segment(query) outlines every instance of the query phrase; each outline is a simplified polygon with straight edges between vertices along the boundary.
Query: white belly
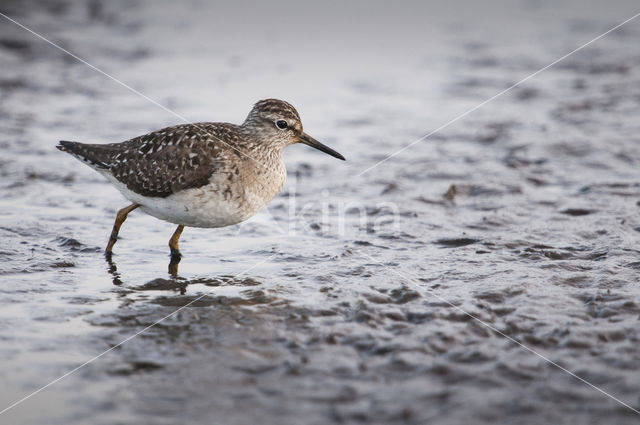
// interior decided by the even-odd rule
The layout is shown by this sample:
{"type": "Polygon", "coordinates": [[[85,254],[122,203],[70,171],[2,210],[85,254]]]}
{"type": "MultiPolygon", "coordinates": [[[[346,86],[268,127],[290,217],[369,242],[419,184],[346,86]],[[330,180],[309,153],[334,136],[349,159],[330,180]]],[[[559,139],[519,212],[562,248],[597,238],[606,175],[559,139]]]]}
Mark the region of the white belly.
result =
{"type": "Polygon", "coordinates": [[[281,182],[275,181],[265,189],[264,185],[257,190],[245,187],[236,189],[242,193],[224,194],[225,188],[219,184],[211,183],[203,187],[183,190],[164,198],[158,197],[145,197],[130,190],[123,184],[110,175],[105,175],[123,195],[131,201],[140,205],[140,209],[151,216],[173,223],[193,227],[205,227],[209,228],[222,227],[239,223],[248,219],[265,207],[280,191],[284,183],[284,175],[281,182]]]}

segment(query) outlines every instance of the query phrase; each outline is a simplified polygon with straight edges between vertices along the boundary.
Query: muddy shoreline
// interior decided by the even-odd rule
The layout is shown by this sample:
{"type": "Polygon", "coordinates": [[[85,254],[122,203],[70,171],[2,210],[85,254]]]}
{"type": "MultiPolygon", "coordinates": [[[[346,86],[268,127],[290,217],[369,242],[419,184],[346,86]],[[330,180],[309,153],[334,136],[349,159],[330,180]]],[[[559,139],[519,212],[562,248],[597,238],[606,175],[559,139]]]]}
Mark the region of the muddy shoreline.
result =
{"type": "Polygon", "coordinates": [[[491,2],[482,8],[468,2],[407,2],[401,9],[382,2],[345,4],[340,15],[327,5],[210,4],[194,0],[187,4],[86,1],[5,2],[0,10],[190,120],[240,122],[257,99],[277,96],[297,105],[307,132],[347,156],[342,164],[298,145],[286,149],[288,184],[267,210],[242,225],[221,229],[186,229],[180,244],[184,255],[176,276],[169,275],[166,241],[174,226],[137,213],[126,221],[111,264],[101,254],[116,212],[126,201],[97,174],[53,148],[59,139],[111,143],[179,122],[175,117],[9,22],[0,21],[0,238],[0,356],[0,410],[110,348],[118,347],[0,416],[0,422],[23,424],[203,423],[226,424],[456,424],[638,423],[638,414],[464,314],[461,309],[636,409],[640,409],[639,299],[640,165],[640,23],[635,20],[372,170],[358,174],[410,143],[633,15],[634,2],[617,1],[615,7],[573,2],[491,2]],[[281,25],[281,10],[290,10],[290,26],[281,25]],[[163,319],[133,339],[121,342],[163,319]]]}

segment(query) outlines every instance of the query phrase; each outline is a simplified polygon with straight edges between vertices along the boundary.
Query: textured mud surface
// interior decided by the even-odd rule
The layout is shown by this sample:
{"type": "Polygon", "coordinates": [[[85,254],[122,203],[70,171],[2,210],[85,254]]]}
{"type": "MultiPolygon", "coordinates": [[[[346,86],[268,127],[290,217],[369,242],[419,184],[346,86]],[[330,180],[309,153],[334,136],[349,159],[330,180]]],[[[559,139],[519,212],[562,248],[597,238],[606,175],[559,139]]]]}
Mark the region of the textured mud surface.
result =
{"type": "Polygon", "coordinates": [[[0,358],[0,410],[172,313],[177,312],[0,416],[2,424],[136,424],[140,423],[275,424],[373,423],[378,424],[560,424],[639,423],[639,415],[466,315],[463,310],[631,406],[640,410],[640,177],[640,21],[633,21],[434,135],[361,175],[375,163],[638,12],[633,1],[598,6],[595,2],[492,2],[480,9],[474,2],[386,5],[358,3],[308,6],[281,4],[218,6],[197,2],[3,2],[0,10],[191,121],[242,121],[254,101],[267,97],[281,97],[298,107],[307,132],[347,156],[346,164],[300,145],[286,149],[289,183],[267,210],[241,226],[210,230],[186,229],[182,239],[183,258],[176,278],[167,274],[167,242],[174,226],[134,212],[124,226],[111,264],[101,256],[116,211],[127,203],[94,171],[53,148],[58,139],[113,143],[181,121],[176,117],[0,17],[0,358]]]}

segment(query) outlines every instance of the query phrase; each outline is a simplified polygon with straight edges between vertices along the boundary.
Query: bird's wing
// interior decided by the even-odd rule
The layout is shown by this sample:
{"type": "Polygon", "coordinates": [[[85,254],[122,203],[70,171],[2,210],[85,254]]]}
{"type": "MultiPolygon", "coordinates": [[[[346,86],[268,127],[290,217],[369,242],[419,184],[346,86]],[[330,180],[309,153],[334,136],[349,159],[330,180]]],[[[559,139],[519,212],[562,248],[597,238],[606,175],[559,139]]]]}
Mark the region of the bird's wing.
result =
{"type": "Polygon", "coordinates": [[[171,127],[142,136],[123,143],[124,150],[114,156],[109,168],[112,175],[131,190],[144,196],[165,197],[182,190],[207,185],[212,174],[224,171],[227,157],[232,145],[239,139],[234,125],[202,123],[171,127]]]}
{"type": "Polygon", "coordinates": [[[105,170],[132,191],[144,196],[155,197],[166,197],[181,190],[200,187],[209,183],[209,179],[214,173],[229,172],[227,157],[235,155],[233,147],[239,138],[235,125],[223,123],[201,123],[180,125],[163,129],[120,143],[95,145],[70,142],[61,142],[59,149],[66,151],[83,160],[96,169],[105,170]]]}

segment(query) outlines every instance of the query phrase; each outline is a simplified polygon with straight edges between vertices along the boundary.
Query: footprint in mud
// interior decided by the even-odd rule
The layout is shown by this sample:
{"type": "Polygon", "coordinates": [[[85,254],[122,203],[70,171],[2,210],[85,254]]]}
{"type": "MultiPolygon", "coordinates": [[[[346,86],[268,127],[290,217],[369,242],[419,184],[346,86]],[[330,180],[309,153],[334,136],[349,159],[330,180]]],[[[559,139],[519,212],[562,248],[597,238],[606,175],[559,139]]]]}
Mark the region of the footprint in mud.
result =
{"type": "Polygon", "coordinates": [[[101,248],[97,247],[90,247],[77,240],[73,238],[61,237],[57,237],[55,240],[59,246],[67,250],[74,252],[80,252],[84,253],[91,252],[100,252],[101,248]]]}
{"type": "Polygon", "coordinates": [[[573,216],[583,216],[592,214],[596,212],[595,210],[586,209],[582,208],[568,208],[559,212],[563,214],[573,216]]]}
{"type": "Polygon", "coordinates": [[[445,238],[441,239],[437,239],[434,243],[442,247],[447,248],[453,248],[465,246],[473,244],[480,242],[480,239],[468,238],[453,238],[451,239],[445,238]]]}
{"type": "Polygon", "coordinates": [[[126,364],[120,365],[115,369],[108,371],[109,375],[122,376],[128,376],[136,374],[152,372],[165,367],[164,366],[155,362],[147,361],[139,360],[141,361],[135,361],[127,362],[126,364]]]}

